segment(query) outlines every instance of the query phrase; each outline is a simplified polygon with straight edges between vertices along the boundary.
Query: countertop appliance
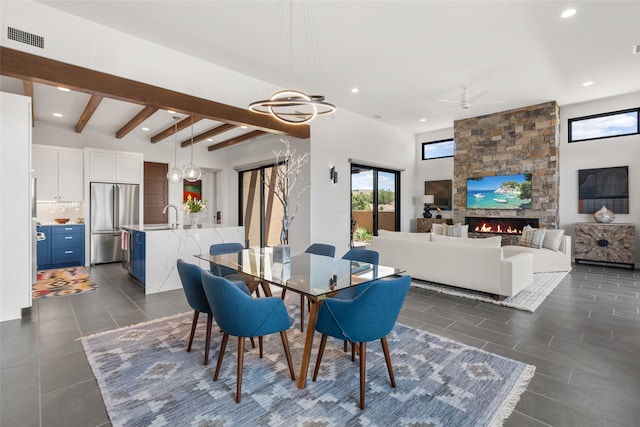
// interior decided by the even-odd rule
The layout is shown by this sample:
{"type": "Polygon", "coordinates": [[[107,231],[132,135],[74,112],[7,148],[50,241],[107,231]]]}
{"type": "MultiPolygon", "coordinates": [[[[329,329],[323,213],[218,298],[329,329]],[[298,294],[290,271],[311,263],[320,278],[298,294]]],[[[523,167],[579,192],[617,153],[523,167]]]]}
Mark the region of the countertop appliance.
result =
{"type": "Polygon", "coordinates": [[[139,184],[120,184],[91,182],[90,187],[90,225],[91,241],[90,254],[91,264],[122,262],[122,225],[133,225],[139,223],[139,184]]]}

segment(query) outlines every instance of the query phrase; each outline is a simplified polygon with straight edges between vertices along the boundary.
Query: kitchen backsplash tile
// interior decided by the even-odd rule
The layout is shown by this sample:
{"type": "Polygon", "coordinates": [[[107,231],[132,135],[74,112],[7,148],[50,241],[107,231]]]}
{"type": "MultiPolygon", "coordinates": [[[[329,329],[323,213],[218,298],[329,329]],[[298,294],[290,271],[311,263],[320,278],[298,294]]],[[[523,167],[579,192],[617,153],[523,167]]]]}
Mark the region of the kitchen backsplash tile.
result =
{"type": "Polygon", "coordinates": [[[55,224],[54,218],[69,218],[69,224],[80,223],[84,223],[84,202],[37,202],[37,219],[40,224],[43,225],[55,224]]]}

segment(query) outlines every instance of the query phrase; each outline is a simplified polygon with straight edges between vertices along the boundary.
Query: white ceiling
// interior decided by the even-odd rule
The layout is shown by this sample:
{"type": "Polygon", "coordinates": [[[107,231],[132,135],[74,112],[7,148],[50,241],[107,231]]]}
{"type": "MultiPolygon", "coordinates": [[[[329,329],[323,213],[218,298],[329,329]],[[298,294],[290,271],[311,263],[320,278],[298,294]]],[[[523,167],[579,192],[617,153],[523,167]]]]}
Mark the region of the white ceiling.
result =
{"type": "MultiPolygon", "coordinates": [[[[640,1],[327,1],[293,2],[294,25],[289,17],[290,2],[262,1],[56,1],[41,3],[260,79],[275,85],[323,95],[337,106],[415,133],[452,127],[455,119],[481,115],[556,100],[561,106],[640,90],[640,54],[633,55],[633,46],[640,43],[640,1]],[[469,85],[471,98],[483,93],[467,110],[438,99],[460,100],[463,85],[469,85]],[[559,16],[566,7],[575,7],[577,14],[564,20],[559,16]],[[310,15],[313,25],[298,26],[310,15]],[[292,56],[288,37],[290,31],[293,35],[292,56]],[[592,86],[582,87],[584,81],[594,81],[592,86]],[[360,88],[359,94],[350,93],[353,87],[360,88]]],[[[120,109],[124,121],[132,117],[137,110],[120,109]]],[[[53,89],[42,93],[37,98],[57,92],[53,89]]],[[[78,102],[82,110],[89,95],[78,102]]]]}

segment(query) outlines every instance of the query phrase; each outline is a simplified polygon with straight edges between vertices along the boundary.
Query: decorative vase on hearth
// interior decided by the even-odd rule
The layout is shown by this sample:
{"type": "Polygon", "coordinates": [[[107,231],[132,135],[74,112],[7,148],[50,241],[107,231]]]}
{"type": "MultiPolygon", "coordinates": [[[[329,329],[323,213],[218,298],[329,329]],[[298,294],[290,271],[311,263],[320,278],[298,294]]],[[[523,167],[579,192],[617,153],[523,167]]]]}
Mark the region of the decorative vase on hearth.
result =
{"type": "Polygon", "coordinates": [[[594,212],[594,218],[597,222],[602,223],[609,223],[613,222],[615,218],[615,214],[611,211],[606,208],[606,206],[602,206],[598,211],[594,212]]]}
{"type": "Polygon", "coordinates": [[[197,228],[198,223],[200,214],[197,212],[193,213],[189,213],[189,217],[191,226],[193,228],[197,228]]]}

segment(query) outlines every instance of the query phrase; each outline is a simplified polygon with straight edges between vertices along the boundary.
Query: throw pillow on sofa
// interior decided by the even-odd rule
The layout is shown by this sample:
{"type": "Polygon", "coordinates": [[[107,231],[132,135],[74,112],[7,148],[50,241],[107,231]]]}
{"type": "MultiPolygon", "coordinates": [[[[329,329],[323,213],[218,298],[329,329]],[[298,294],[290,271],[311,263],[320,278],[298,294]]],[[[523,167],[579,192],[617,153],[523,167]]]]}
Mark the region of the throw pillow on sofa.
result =
{"type": "Polygon", "coordinates": [[[456,237],[468,238],[468,225],[463,225],[460,223],[454,225],[440,224],[432,224],[432,234],[436,235],[440,235],[456,237]]]}
{"type": "Polygon", "coordinates": [[[533,228],[528,225],[523,228],[522,234],[518,242],[518,245],[526,247],[530,247],[539,249],[542,248],[544,242],[546,229],[539,229],[533,228]]]}
{"type": "Polygon", "coordinates": [[[564,234],[565,230],[560,230],[552,229],[554,230],[546,229],[545,235],[542,247],[547,248],[554,251],[558,251],[560,247],[564,234]]]}

